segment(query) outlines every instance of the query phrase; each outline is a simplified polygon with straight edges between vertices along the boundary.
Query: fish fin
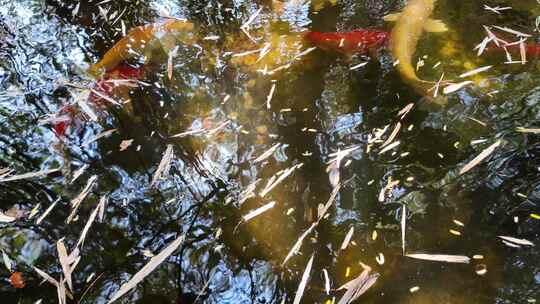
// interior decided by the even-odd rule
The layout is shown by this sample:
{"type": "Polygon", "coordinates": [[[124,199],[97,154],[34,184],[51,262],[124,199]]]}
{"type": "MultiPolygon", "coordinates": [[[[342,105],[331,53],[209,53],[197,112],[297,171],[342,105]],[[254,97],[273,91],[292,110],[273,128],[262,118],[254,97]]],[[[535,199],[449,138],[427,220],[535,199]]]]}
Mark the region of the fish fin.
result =
{"type": "Polygon", "coordinates": [[[432,32],[437,33],[449,31],[447,26],[443,21],[439,20],[432,19],[428,19],[424,25],[424,29],[428,32],[432,32]]]}
{"type": "Polygon", "coordinates": [[[389,22],[393,22],[398,21],[396,20],[400,17],[401,13],[394,13],[386,15],[383,18],[384,21],[389,22]]]}

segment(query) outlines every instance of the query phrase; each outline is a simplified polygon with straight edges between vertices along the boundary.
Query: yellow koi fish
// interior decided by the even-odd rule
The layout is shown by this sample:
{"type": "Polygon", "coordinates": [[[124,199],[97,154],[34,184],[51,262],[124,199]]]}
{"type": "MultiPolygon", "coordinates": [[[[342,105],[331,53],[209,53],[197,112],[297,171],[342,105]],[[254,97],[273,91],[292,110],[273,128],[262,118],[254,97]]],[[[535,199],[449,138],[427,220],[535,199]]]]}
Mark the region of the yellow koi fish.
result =
{"type": "Polygon", "coordinates": [[[419,79],[413,66],[412,62],[417,46],[419,40],[424,31],[433,32],[442,32],[447,31],[446,25],[439,20],[435,20],[429,19],[435,7],[436,0],[409,0],[402,13],[396,14],[391,14],[384,17],[384,21],[395,21],[396,23],[391,33],[390,46],[391,51],[394,57],[398,62],[397,68],[403,80],[413,86],[422,93],[426,94],[426,86],[429,82],[419,79]]]}
{"type": "Polygon", "coordinates": [[[113,69],[121,63],[131,58],[147,55],[156,48],[161,47],[166,50],[172,50],[179,40],[183,42],[190,41],[192,32],[194,27],[193,23],[182,20],[168,20],[164,22],[151,24],[144,26],[140,26],[130,30],[128,34],[117,42],[112,48],[108,50],[100,61],[94,64],[89,68],[88,72],[92,75],[97,77],[113,69]]]}

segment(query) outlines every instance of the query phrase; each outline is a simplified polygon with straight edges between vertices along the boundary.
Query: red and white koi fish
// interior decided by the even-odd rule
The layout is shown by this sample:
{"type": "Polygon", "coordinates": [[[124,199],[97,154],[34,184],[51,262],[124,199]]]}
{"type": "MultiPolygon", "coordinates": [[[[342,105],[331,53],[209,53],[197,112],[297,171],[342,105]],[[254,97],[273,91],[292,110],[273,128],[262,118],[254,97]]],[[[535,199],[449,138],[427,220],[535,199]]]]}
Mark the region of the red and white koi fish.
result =
{"type": "Polygon", "coordinates": [[[359,54],[365,54],[371,51],[386,47],[389,41],[390,33],[385,31],[364,29],[355,30],[346,32],[318,32],[314,31],[306,33],[304,38],[316,46],[327,51],[335,51],[346,55],[359,54]]]}
{"type": "MultiPolygon", "coordinates": [[[[144,75],[144,66],[136,68],[124,63],[121,63],[107,73],[95,83],[88,97],[88,105],[99,110],[104,110],[107,104],[111,104],[108,100],[120,98],[125,99],[129,94],[128,89],[133,86],[127,82],[141,79],[144,75]]],[[[74,105],[66,105],[60,109],[57,115],[57,122],[53,124],[53,130],[58,138],[64,138],[70,127],[80,125],[82,121],[78,108],[74,105]]]]}

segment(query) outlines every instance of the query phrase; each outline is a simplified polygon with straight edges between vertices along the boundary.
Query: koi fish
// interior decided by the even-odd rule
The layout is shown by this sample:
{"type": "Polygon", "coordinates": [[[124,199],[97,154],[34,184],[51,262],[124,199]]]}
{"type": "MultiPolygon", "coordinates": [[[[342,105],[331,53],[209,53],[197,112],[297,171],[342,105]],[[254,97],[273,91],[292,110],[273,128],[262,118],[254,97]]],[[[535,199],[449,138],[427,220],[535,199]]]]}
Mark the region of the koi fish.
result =
{"type": "MultiPolygon", "coordinates": [[[[105,99],[112,98],[125,98],[129,93],[127,89],[131,86],[127,82],[122,81],[139,80],[144,76],[144,66],[136,68],[124,63],[120,63],[120,64],[105,74],[100,80],[96,82],[88,97],[89,105],[101,110],[105,109],[105,107],[109,102],[105,99]]],[[[81,120],[78,109],[73,105],[66,105],[60,109],[57,115],[57,122],[53,124],[53,130],[57,137],[64,138],[68,130],[72,125],[81,125],[81,120]]]]}
{"type": "Polygon", "coordinates": [[[105,102],[104,97],[124,97],[128,94],[123,89],[129,86],[125,83],[116,84],[115,81],[132,80],[140,80],[144,75],[144,66],[136,68],[124,63],[121,63],[112,70],[108,72],[95,84],[92,92],[90,93],[89,100],[93,105],[100,105],[105,102]]]}
{"type": "Polygon", "coordinates": [[[305,34],[305,38],[314,45],[326,51],[336,51],[346,55],[357,54],[364,54],[372,50],[384,47],[388,43],[389,33],[384,31],[376,30],[359,29],[347,32],[328,32],[324,33],[315,31],[305,34]]]}
{"type": "MultiPolygon", "coordinates": [[[[525,53],[533,57],[540,57],[540,44],[532,43],[527,43],[525,44],[524,45],[525,53]]],[[[504,51],[505,47],[509,52],[515,53],[513,52],[519,53],[521,50],[521,46],[518,44],[511,44],[513,45],[508,45],[504,46],[502,45],[499,47],[489,48],[486,50],[491,51],[504,51]]]]}
{"type": "Polygon", "coordinates": [[[128,34],[117,42],[112,48],[108,50],[100,61],[92,65],[87,72],[94,76],[98,76],[108,72],[115,68],[119,64],[132,58],[146,56],[151,52],[157,48],[164,48],[167,52],[173,49],[176,45],[178,40],[188,41],[192,38],[188,37],[192,32],[194,27],[193,23],[181,20],[169,20],[159,23],[155,23],[144,26],[140,26],[130,30],[128,34]]]}
{"type": "Polygon", "coordinates": [[[391,14],[384,17],[384,21],[395,21],[396,23],[391,33],[390,46],[391,52],[394,58],[398,63],[397,68],[403,80],[416,88],[420,93],[425,94],[426,90],[425,85],[430,82],[419,79],[413,66],[412,61],[420,38],[424,31],[433,32],[443,32],[448,30],[445,24],[439,20],[433,20],[429,18],[434,10],[436,0],[409,0],[402,12],[398,14],[391,14]]]}

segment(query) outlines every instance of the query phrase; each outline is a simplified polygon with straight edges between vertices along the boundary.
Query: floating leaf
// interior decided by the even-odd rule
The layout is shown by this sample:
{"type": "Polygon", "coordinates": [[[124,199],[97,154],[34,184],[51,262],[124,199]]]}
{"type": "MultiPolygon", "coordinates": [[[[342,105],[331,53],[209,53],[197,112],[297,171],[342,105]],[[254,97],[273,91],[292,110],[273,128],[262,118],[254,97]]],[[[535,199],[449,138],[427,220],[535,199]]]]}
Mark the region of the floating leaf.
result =
{"type": "Polygon", "coordinates": [[[459,174],[462,175],[466,173],[476,166],[495,151],[495,149],[501,145],[501,140],[499,140],[484,150],[460,170],[459,174]]]}
{"type": "Polygon", "coordinates": [[[323,273],[325,280],[325,291],[328,296],[330,293],[331,288],[329,274],[328,276],[328,271],[325,269],[323,269],[323,273]]]}
{"type": "Polygon", "coordinates": [[[354,227],[355,226],[351,227],[344,239],[341,246],[341,250],[345,250],[347,248],[354,233],[354,227]]]}
{"type": "Polygon", "coordinates": [[[53,278],[43,271],[36,267],[33,267],[34,270],[46,281],[47,281],[53,285],[58,286],[59,284],[59,282],[53,278]]]}
{"type": "Polygon", "coordinates": [[[150,261],[139,271],[126,283],[122,285],[118,291],[112,296],[111,300],[109,300],[109,304],[115,301],[124,295],[133,288],[139,283],[148,275],[152,272],[174,252],[182,243],[185,237],[182,235],[175,240],[164,249],[157,255],[150,259],[150,261]]]}
{"type": "Polygon", "coordinates": [[[443,93],[447,95],[448,94],[450,94],[460,90],[464,87],[468,85],[474,83],[471,81],[465,81],[460,83],[452,84],[447,86],[443,89],[443,93]]]}
{"type": "Polygon", "coordinates": [[[374,285],[380,275],[378,274],[369,275],[369,270],[364,270],[358,277],[351,281],[350,281],[338,289],[347,289],[346,293],[343,296],[337,304],[347,304],[352,302],[359,298],[363,294],[370,288],[374,285]]]}
{"type": "Polygon", "coordinates": [[[163,155],[162,159],[155,172],[153,178],[151,182],[150,187],[153,187],[156,183],[162,176],[163,175],[167,174],[169,167],[170,169],[170,164],[174,155],[173,145],[168,144],[166,150],[163,155]]]}
{"type": "Polygon", "coordinates": [[[4,264],[8,271],[10,272],[12,271],[12,267],[13,263],[12,261],[6,253],[2,250],[2,255],[4,264]]]}
{"type": "Polygon", "coordinates": [[[507,236],[497,236],[500,238],[508,242],[510,242],[518,245],[529,246],[536,246],[532,242],[525,239],[521,239],[507,236]]]}
{"type": "Polygon", "coordinates": [[[246,222],[254,218],[267,211],[271,209],[275,206],[276,202],[274,201],[271,202],[266,204],[254,210],[243,216],[243,221],[246,222]]]}
{"type": "Polygon", "coordinates": [[[60,239],[57,243],[57,250],[61,267],[70,290],[73,291],[73,288],[71,276],[71,269],[68,257],[67,250],[63,242],[63,239],[60,239]]]}
{"type": "Polygon", "coordinates": [[[313,253],[305,268],[301,281],[299,285],[294,299],[293,304],[299,304],[300,302],[308,282],[314,258],[314,254],[313,253]]]}
{"type": "Polygon", "coordinates": [[[53,173],[60,171],[60,167],[55,169],[43,170],[42,171],[26,173],[18,175],[10,176],[0,179],[0,183],[2,182],[13,181],[38,177],[42,177],[47,175],[53,173]]]}
{"type": "Polygon", "coordinates": [[[12,222],[16,220],[16,218],[14,217],[12,217],[5,214],[1,212],[0,213],[0,222],[5,222],[3,223],[12,222]]]}
{"type": "Polygon", "coordinates": [[[59,198],[54,202],[52,203],[42,215],[38,218],[37,217],[36,224],[38,225],[42,222],[44,218],[48,215],[57,204],[60,200],[60,198],[59,198]]]}
{"type": "Polygon", "coordinates": [[[467,72],[460,75],[458,76],[461,78],[463,78],[475,75],[479,73],[484,72],[492,68],[494,66],[485,66],[467,72]]]}
{"type": "Polygon", "coordinates": [[[301,247],[303,241],[313,230],[316,226],[317,226],[318,222],[315,222],[300,236],[287,255],[282,263],[282,266],[286,264],[289,259],[295,254],[296,254],[301,247]]]}
{"type": "Polygon", "coordinates": [[[423,260],[442,262],[455,263],[470,263],[470,258],[466,256],[454,255],[431,254],[430,254],[407,254],[406,256],[411,258],[423,260]]]}

